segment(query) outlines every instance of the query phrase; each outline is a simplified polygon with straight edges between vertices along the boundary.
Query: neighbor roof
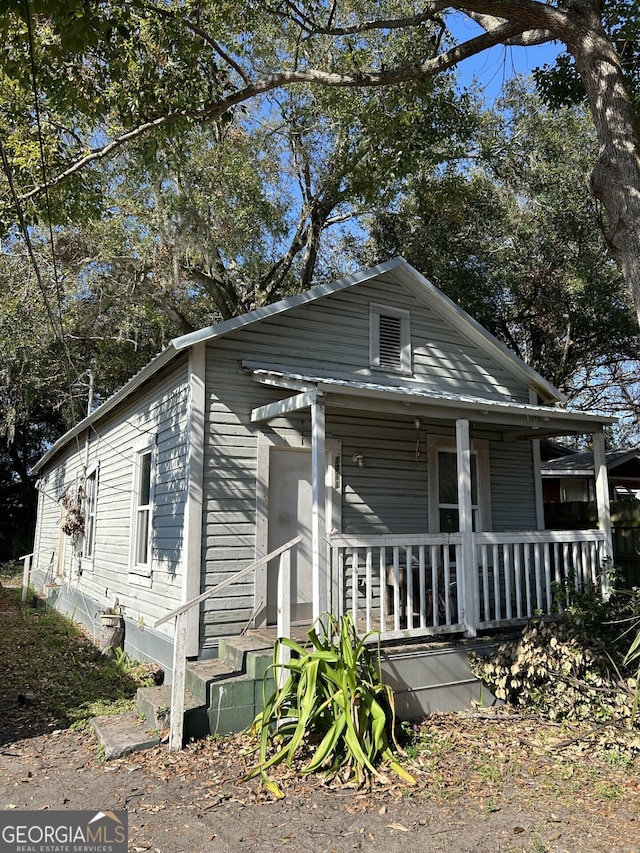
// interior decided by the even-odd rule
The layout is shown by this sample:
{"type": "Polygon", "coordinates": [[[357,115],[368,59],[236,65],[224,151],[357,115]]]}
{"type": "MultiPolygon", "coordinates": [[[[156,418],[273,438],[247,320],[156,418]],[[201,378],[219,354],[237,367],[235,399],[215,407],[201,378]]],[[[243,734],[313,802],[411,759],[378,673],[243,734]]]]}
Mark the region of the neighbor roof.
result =
{"type": "MultiPolygon", "coordinates": [[[[594,456],[592,452],[577,452],[555,459],[544,462],[541,467],[542,474],[556,476],[585,476],[594,474],[594,456]]],[[[605,453],[605,459],[609,472],[614,471],[622,465],[640,458],[640,450],[636,449],[628,449],[630,450],[612,451],[605,453]]]]}

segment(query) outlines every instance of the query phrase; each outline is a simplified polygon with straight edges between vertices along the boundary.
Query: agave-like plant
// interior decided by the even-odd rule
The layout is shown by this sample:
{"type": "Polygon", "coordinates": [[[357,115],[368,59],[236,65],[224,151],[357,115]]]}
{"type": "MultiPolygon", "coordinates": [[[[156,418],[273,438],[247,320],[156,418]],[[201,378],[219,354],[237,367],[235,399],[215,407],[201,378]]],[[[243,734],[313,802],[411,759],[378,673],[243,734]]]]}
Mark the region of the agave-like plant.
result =
{"type": "Polygon", "coordinates": [[[640,703],[640,628],[638,632],[626,654],[624,661],[625,664],[634,664],[637,660],[637,670],[635,678],[635,693],[632,714],[632,719],[635,721],[640,703]]]}
{"type": "Polygon", "coordinates": [[[268,776],[267,770],[283,761],[290,764],[301,747],[311,751],[311,758],[302,770],[307,773],[323,769],[330,776],[344,770],[347,778],[354,776],[360,785],[372,776],[379,776],[379,766],[384,763],[408,784],[416,781],[401,765],[397,756],[402,751],[395,737],[396,720],[393,691],[382,682],[378,657],[378,665],[366,645],[369,635],[362,639],[358,637],[351,615],[347,614],[338,620],[330,614],[323,618],[326,629],[319,632],[314,624],[308,634],[309,642],[305,647],[288,638],[278,640],[274,649],[274,660],[265,677],[265,686],[269,673],[274,674],[276,687],[271,696],[264,695],[263,709],[252,723],[252,733],[258,741],[259,762],[244,779],[248,780],[261,773],[265,785],[276,796],[282,796],[281,790],[268,776]],[[285,663],[279,663],[281,646],[290,649],[291,659],[285,663]],[[289,673],[282,686],[278,686],[278,674],[283,668],[289,673]]]}

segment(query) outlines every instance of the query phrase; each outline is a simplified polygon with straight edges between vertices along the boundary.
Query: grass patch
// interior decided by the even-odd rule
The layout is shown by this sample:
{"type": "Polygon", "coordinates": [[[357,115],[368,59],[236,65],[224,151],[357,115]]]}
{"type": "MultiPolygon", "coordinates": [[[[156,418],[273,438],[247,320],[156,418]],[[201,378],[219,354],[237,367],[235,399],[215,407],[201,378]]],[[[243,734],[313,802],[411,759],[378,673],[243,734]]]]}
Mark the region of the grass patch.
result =
{"type": "Polygon", "coordinates": [[[104,656],[81,627],[53,609],[41,605],[35,608],[20,603],[20,589],[0,587],[0,617],[2,621],[0,636],[0,657],[3,662],[3,682],[0,688],[0,706],[3,710],[1,730],[7,736],[19,737],[23,728],[25,734],[41,733],[55,726],[60,728],[82,724],[93,716],[123,712],[132,708],[137,687],[152,683],[144,665],[135,664],[124,653],[111,660],[104,656]],[[7,731],[12,725],[17,731],[7,731]]]}

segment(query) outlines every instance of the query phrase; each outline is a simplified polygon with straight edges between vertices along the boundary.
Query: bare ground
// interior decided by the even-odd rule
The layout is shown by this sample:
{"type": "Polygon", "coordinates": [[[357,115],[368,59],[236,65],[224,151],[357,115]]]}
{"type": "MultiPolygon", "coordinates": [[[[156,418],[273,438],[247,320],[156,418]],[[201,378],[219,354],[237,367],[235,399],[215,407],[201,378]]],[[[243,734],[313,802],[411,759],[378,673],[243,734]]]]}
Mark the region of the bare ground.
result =
{"type": "MultiPolygon", "coordinates": [[[[19,671],[11,663],[12,646],[0,644],[3,677],[0,681],[0,809],[127,809],[131,851],[235,853],[277,851],[342,853],[354,850],[411,853],[438,851],[498,853],[539,853],[543,851],[640,853],[640,760],[628,751],[629,738],[622,731],[596,726],[557,726],[505,710],[433,715],[415,728],[418,739],[405,763],[418,781],[409,787],[390,776],[364,791],[317,775],[304,776],[291,767],[273,771],[286,797],[275,801],[257,780],[240,781],[253,762],[245,735],[190,743],[181,753],[171,753],[165,745],[113,761],[103,762],[91,728],[69,728],[47,705],[45,660],[38,696],[15,701],[19,671]]],[[[18,650],[24,661],[39,650],[26,646],[18,650]]],[[[5,628],[11,614],[2,612],[5,628]]]]}

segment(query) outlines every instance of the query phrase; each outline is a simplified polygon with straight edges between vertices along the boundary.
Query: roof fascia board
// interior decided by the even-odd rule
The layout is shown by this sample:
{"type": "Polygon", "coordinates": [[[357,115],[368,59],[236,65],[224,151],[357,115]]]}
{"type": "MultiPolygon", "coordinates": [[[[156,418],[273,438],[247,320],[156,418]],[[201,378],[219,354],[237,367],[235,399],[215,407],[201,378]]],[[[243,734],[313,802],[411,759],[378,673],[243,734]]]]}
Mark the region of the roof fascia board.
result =
{"type": "Polygon", "coordinates": [[[539,406],[491,401],[468,401],[417,395],[403,395],[400,389],[379,390],[320,382],[317,387],[326,394],[328,406],[335,403],[335,397],[343,397],[366,398],[374,400],[398,401],[405,409],[418,406],[428,406],[430,413],[438,412],[438,417],[449,417],[451,412],[462,418],[461,412],[479,422],[513,424],[531,427],[533,423],[551,434],[561,434],[562,430],[589,432],[601,430],[604,425],[616,423],[616,418],[588,413],[549,409],[539,406]],[[556,433],[550,432],[556,425],[561,429],[556,433]]]}
{"type": "Polygon", "coordinates": [[[252,324],[324,297],[378,276],[406,263],[402,258],[395,258],[386,262],[357,273],[346,276],[331,283],[318,285],[302,293],[291,296],[272,304],[258,308],[241,315],[174,339],[171,343],[179,350],[202,341],[207,341],[252,324]]]}

